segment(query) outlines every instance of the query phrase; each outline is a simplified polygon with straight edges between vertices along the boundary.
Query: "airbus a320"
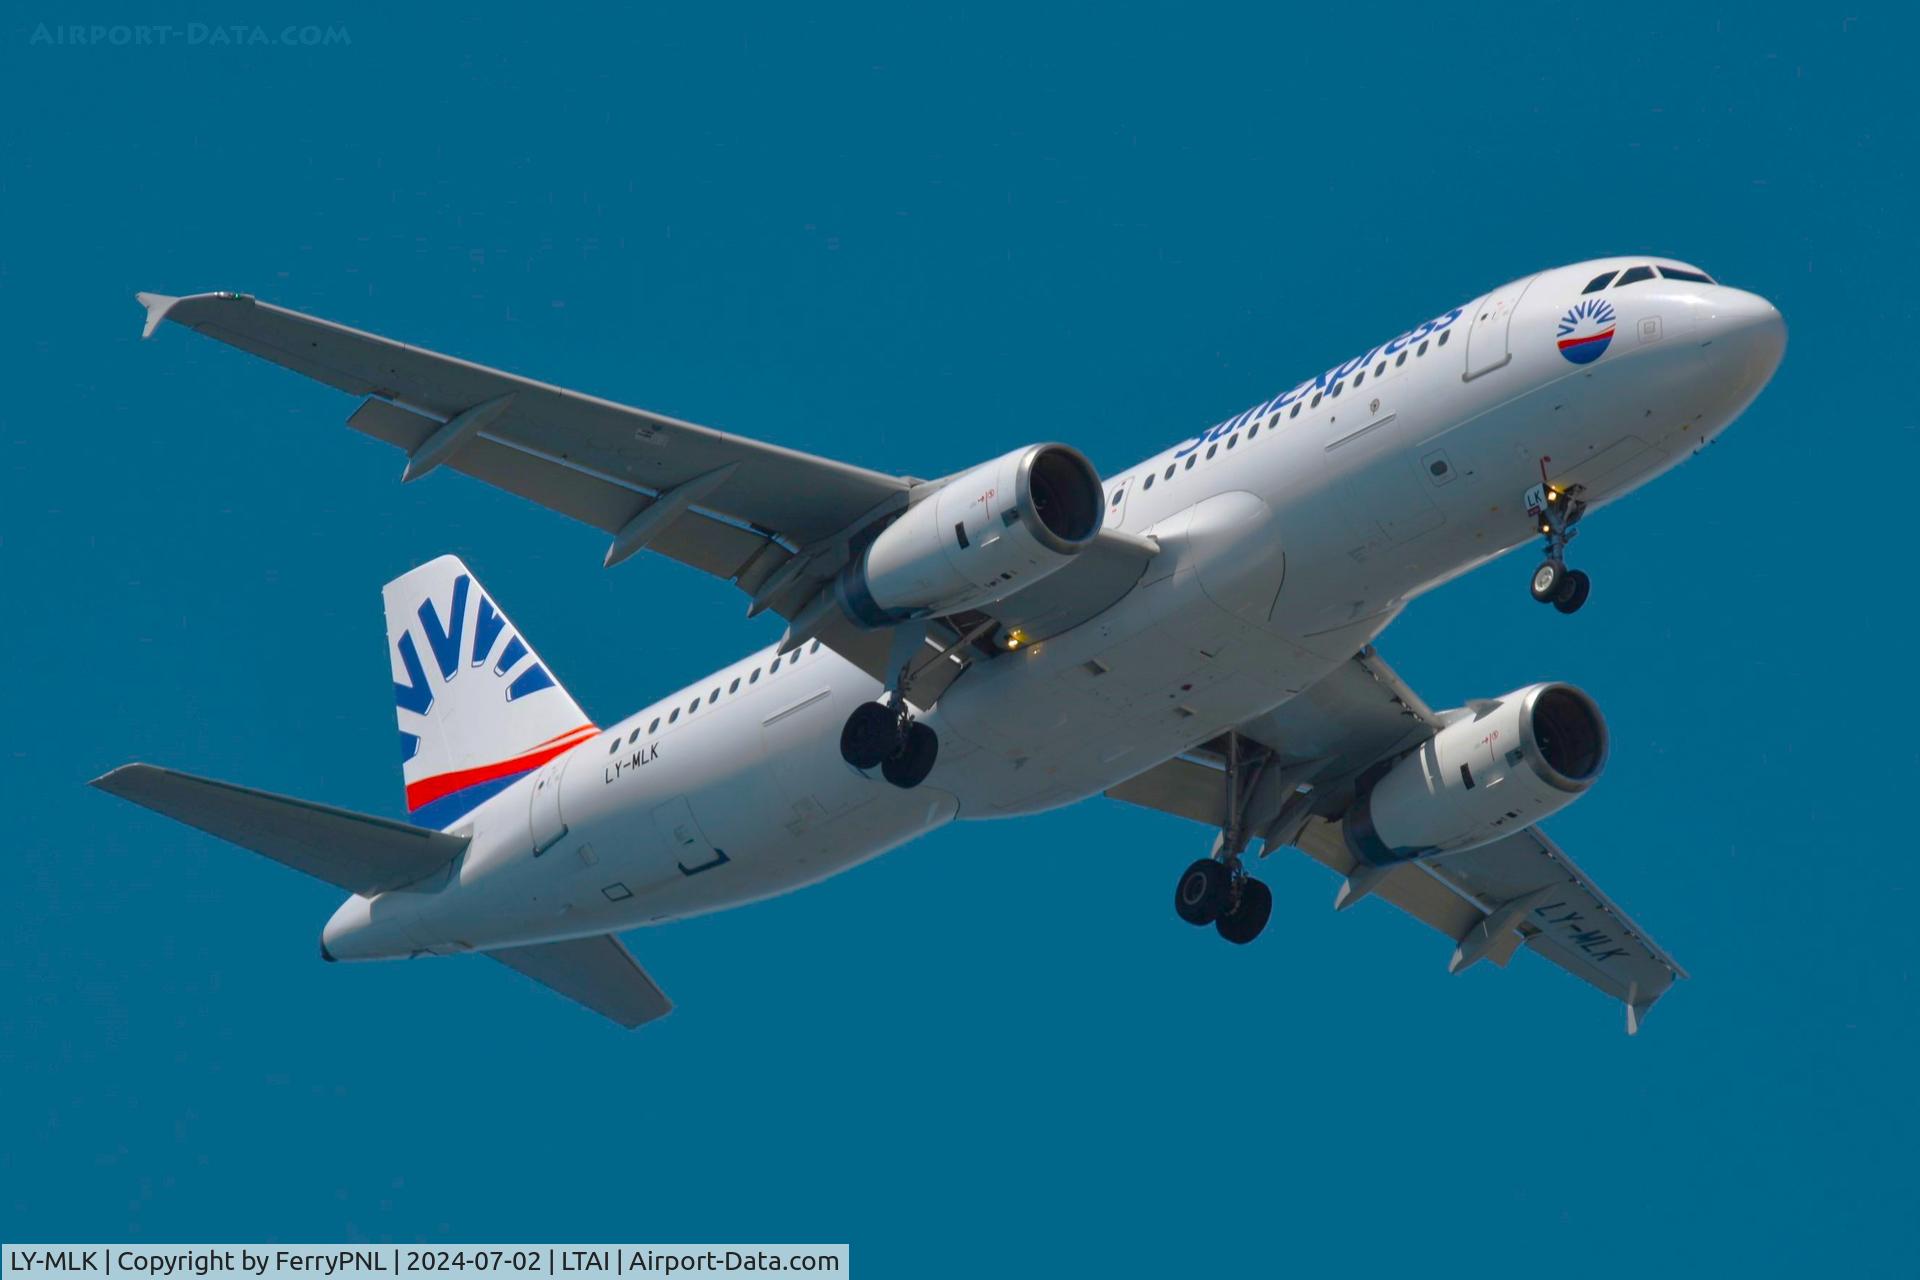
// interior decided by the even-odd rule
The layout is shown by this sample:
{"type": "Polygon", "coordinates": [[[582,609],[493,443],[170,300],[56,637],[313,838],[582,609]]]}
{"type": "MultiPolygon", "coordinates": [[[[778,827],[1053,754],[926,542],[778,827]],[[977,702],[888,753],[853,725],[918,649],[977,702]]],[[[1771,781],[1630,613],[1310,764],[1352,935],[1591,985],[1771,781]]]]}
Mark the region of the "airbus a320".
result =
{"type": "Polygon", "coordinates": [[[786,626],[781,640],[606,726],[586,714],[466,565],[445,555],[386,584],[385,613],[409,822],[366,815],[144,764],[116,768],[95,785],[332,883],[349,896],[322,930],[321,956],[335,962],[479,952],[629,1027],[672,1007],[616,933],[765,899],[836,874],[954,820],[1011,819],[1105,795],[1212,827],[1212,846],[1174,879],[1177,918],[1245,945],[1267,924],[1273,896],[1253,867],[1276,849],[1299,848],[1338,876],[1337,906],[1382,899],[1447,936],[1453,968],[1507,963],[1523,946],[1625,1004],[1629,1031],[1684,972],[1540,827],[1599,780],[1610,746],[1600,708],[1570,683],[1541,682],[1436,712],[1399,679],[1373,644],[1411,599],[1528,543],[1541,549],[1528,586],[1537,607],[1577,613],[1593,588],[1568,555],[1586,517],[1702,450],[1753,402],[1783,357],[1785,326],[1770,303],[1676,260],[1632,255],[1543,270],[1441,313],[1129,468],[1104,477],[1071,444],[1033,443],[938,481],[872,471],[564,390],[229,293],[141,296],[149,336],[164,321],[184,326],[362,398],[348,425],[406,453],[404,480],[458,471],[604,531],[609,565],[646,550],[727,580],[786,626]]]}

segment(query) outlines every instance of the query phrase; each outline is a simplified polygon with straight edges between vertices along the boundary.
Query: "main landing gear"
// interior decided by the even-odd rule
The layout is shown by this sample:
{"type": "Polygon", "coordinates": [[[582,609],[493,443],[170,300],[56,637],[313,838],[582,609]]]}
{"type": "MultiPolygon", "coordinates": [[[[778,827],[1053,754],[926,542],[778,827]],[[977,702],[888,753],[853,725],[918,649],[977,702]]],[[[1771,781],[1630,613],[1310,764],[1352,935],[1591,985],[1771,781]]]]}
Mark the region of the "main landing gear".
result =
{"type": "Polygon", "coordinates": [[[864,703],[854,709],[843,728],[840,748],[845,761],[862,772],[878,766],[887,781],[906,790],[919,786],[930,774],[937,757],[938,737],[932,729],[912,718],[903,698],[891,705],[877,701],[864,703]]]}
{"type": "Polygon", "coordinates": [[[1564,490],[1558,489],[1544,480],[1545,463],[1542,459],[1543,483],[1527,494],[1528,513],[1537,517],[1546,542],[1545,559],[1535,571],[1530,585],[1533,598],[1540,603],[1550,604],[1563,614],[1576,613],[1587,601],[1590,591],[1590,578],[1584,571],[1568,568],[1565,563],[1565,549],[1576,532],[1574,527],[1585,512],[1586,504],[1578,498],[1582,487],[1576,485],[1564,490]]]}
{"type": "Polygon", "coordinates": [[[844,725],[840,744],[841,754],[848,764],[864,772],[878,766],[887,782],[904,789],[914,789],[929,777],[938,755],[938,737],[932,729],[912,717],[907,697],[913,672],[911,666],[926,638],[926,624],[905,624],[895,629],[888,667],[897,674],[881,700],[864,703],[855,708],[844,725]]]}
{"type": "Polygon", "coordinates": [[[1270,888],[1248,874],[1240,858],[1249,840],[1244,821],[1247,800],[1266,763],[1264,756],[1249,765],[1242,762],[1239,735],[1227,735],[1226,808],[1230,820],[1217,838],[1212,856],[1195,861],[1185,870],[1176,887],[1173,906],[1181,919],[1198,927],[1212,923],[1221,937],[1241,946],[1254,940],[1266,926],[1273,905],[1270,888]]]}
{"type": "Polygon", "coordinates": [[[1248,876],[1237,857],[1230,863],[1210,858],[1195,861],[1181,877],[1175,892],[1175,909],[1180,918],[1196,926],[1213,923],[1220,936],[1230,942],[1243,945],[1255,939],[1265,927],[1272,909],[1271,891],[1263,882],[1248,876]]]}

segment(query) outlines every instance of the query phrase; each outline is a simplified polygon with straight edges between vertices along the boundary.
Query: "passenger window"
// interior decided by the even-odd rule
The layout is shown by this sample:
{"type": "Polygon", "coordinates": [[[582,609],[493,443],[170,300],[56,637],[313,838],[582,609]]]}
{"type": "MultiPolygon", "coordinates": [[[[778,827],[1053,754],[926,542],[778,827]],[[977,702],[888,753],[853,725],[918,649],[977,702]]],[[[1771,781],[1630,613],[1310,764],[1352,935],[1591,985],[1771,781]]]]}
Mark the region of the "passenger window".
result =
{"type": "Polygon", "coordinates": [[[748,679],[749,685],[756,683],[760,677],[761,672],[759,666],[752,670],[748,679]]]}
{"type": "Polygon", "coordinates": [[[1616,274],[1615,270],[1610,270],[1598,276],[1588,283],[1582,291],[1583,294],[1589,294],[1603,290],[1616,274]]]}
{"type": "Polygon", "coordinates": [[[1450,337],[1451,330],[1446,330],[1441,333],[1438,339],[1438,345],[1442,346],[1446,345],[1450,337]]]}
{"type": "Polygon", "coordinates": [[[651,734],[655,732],[659,729],[661,723],[660,718],[655,717],[649,726],[648,733],[651,734]]]}
{"type": "Polygon", "coordinates": [[[1142,485],[1143,490],[1149,490],[1153,487],[1157,477],[1150,472],[1146,477],[1142,485]]]}
{"type": "Polygon", "coordinates": [[[1302,407],[1300,403],[1296,401],[1289,412],[1289,418],[1297,418],[1301,411],[1302,407]]]}
{"type": "Polygon", "coordinates": [[[1206,458],[1210,460],[1217,454],[1219,447],[1217,443],[1208,447],[1206,458]]]}
{"type": "Polygon", "coordinates": [[[715,687],[711,692],[707,701],[709,705],[716,703],[720,693],[719,687],[715,687]]]}
{"type": "Polygon", "coordinates": [[[617,734],[610,743],[609,750],[609,754],[612,754],[618,750],[621,745],[621,740],[617,734]]]}
{"type": "Polygon", "coordinates": [[[1309,407],[1319,407],[1323,397],[1321,393],[1316,393],[1311,400],[1309,407]]]}
{"type": "Polygon", "coordinates": [[[1110,505],[1117,507],[1119,504],[1123,495],[1123,489],[1116,489],[1113,493],[1111,498],[1110,505]]]}
{"type": "Polygon", "coordinates": [[[701,703],[697,695],[690,704],[688,710],[690,715],[696,711],[701,703]]]}
{"type": "Polygon", "coordinates": [[[1338,397],[1342,392],[1345,381],[1337,381],[1329,393],[1331,397],[1338,397]]]}
{"type": "Polygon", "coordinates": [[[1423,340],[1415,352],[1416,356],[1423,356],[1426,352],[1428,348],[1428,342],[1423,340]]]}
{"type": "Polygon", "coordinates": [[[1227,444],[1227,448],[1231,450],[1236,447],[1239,437],[1237,433],[1229,437],[1227,444]]]}
{"type": "Polygon", "coordinates": [[[811,644],[808,652],[816,653],[821,649],[821,641],[816,639],[811,644]]]}
{"type": "Polygon", "coordinates": [[[1355,385],[1357,389],[1362,384],[1367,376],[1367,372],[1363,370],[1355,377],[1355,385]]]}
{"type": "Polygon", "coordinates": [[[1196,463],[1198,459],[1198,455],[1194,454],[1190,454],[1186,459],[1184,465],[1186,469],[1191,469],[1196,463]]]}
{"type": "Polygon", "coordinates": [[[776,657],[769,666],[769,675],[777,672],[781,666],[782,658],[776,657]]]}
{"type": "Polygon", "coordinates": [[[671,713],[667,720],[669,724],[676,723],[680,716],[680,710],[676,707],[671,713]]]}
{"type": "Polygon", "coordinates": [[[741,683],[740,679],[736,677],[731,682],[728,688],[729,695],[738,692],[741,683]]]}
{"type": "Polygon", "coordinates": [[[1175,465],[1169,464],[1165,470],[1163,478],[1170,480],[1173,476],[1175,472],[1175,465]]]}
{"type": "Polygon", "coordinates": [[[1654,273],[1651,267],[1645,266],[1636,266],[1623,272],[1614,287],[1622,287],[1654,278],[1654,273]]]}
{"type": "Polygon", "coordinates": [[[1407,358],[1407,353],[1403,349],[1396,358],[1395,363],[1396,368],[1404,365],[1407,358]]]}
{"type": "Polygon", "coordinates": [[[1710,277],[1701,272],[1668,266],[1661,266],[1659,270],[1661,275],[1666,278],[1691,282],[1711,284],[1715,283],[1710,277]]]}
{"type": "Polygon", "coordinates": [[[1376,379],[1383,375],[1388,363],[1383,358],[1377,365],[1374,371],[1374,375],[1376,379]]]}
{"type": "Polygon", "coordinates": [[[629,745],[636,743],[640,735],[640,729],[636,726],[627,739],[629,745]]]}

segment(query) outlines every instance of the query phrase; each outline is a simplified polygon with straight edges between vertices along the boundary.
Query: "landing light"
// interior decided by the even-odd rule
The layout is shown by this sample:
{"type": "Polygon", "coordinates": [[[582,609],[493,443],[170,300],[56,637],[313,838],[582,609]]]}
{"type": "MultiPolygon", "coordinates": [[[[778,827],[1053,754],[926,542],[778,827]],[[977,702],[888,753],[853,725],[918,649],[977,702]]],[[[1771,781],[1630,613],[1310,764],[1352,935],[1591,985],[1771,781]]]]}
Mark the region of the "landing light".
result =
{"type": "Polygon", "coordinates": [[[1025,632],[1018,628],[1012,628],[1006,633],[1005,642],[1008,649],[1018,649],[1027,642],[1028,638],[1025,632]]]}

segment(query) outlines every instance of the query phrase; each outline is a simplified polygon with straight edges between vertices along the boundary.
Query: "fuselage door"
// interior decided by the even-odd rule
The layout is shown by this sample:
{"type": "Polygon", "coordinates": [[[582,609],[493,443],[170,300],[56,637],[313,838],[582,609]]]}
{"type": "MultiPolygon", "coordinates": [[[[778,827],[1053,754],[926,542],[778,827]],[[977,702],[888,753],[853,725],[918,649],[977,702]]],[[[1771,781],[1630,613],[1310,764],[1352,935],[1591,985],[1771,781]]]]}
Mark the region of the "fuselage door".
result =
{"type": "Polygon", "coordinates": [[[1502,367],[1511,360],[1509,332],[1512,315],[1536,275],[1501,287],[1481,300],[1475,309],[1467,337],[1465,380],[1471,380],[1502,367]]]}
{"type": "Polygon", "coordinates": [[[1109,482],[1107,492],[1108,507],[1104,523],[1107,528],[1123,528],[1128,495],[1133,485],[1132,479],[1126,480],[1109,482]]]}
{"type": "Polygon", "coordinates": [[[538,856],[558,842],[567,832],[560,805],[561,779],[569,756],[563,756],[539,771],[534,777],[530,800],[530,836],[534,855],[538,856]]]}

